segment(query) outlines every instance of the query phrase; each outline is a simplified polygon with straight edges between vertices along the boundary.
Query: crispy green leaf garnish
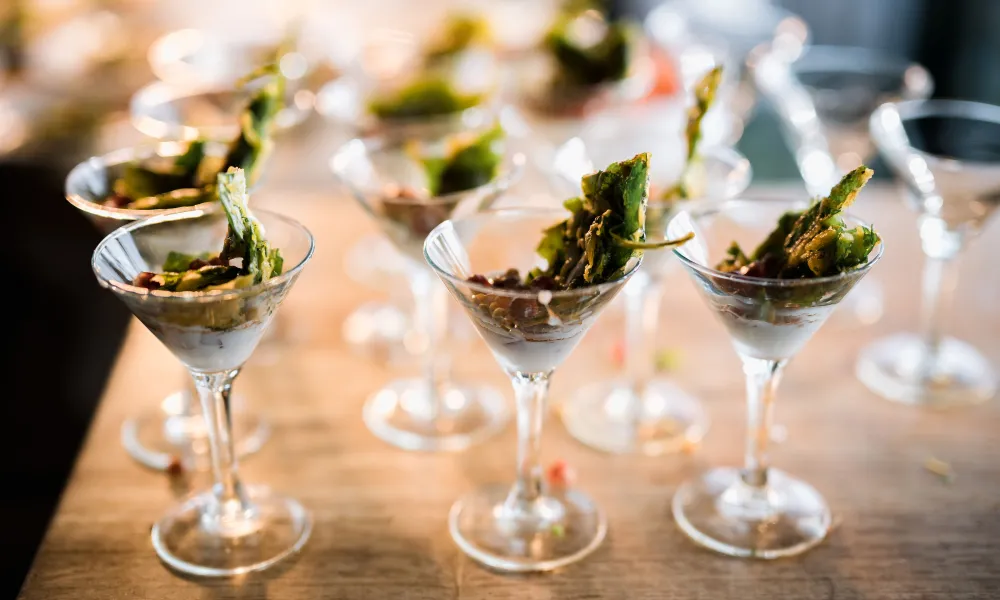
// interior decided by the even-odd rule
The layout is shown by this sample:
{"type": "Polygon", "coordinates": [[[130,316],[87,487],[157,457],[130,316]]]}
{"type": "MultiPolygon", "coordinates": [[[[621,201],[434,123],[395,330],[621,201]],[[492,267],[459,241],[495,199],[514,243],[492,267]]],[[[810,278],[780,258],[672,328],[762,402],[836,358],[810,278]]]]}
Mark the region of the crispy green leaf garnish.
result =
{"type": "Polygon", "coordinates": [[[451,57],[474,46],[488,44],[492,38],[489,23],[484,17],[472,14],[452,14],[446,21],[440,33],[429,45],[425,52],[425,61],[431,63],[451,57]]]}
{"type": "Polygon", "coordinates": [[[702,137],[701,125],[705,115],[713,104],[722,78],[722,66],[716,66],[703,76],[694,87],[694,102],[688,110],[685,134],[687,149],[685,164],[680,177],[676,184],[663,191],[660,196],[660,201],[682,200],[690,198],[691,194],[689,187],[691,173],[698,160],[698,147],[702,137]]]}
{"type": "Polygon", "coordinates": [[[246,191],[246,181],[242,170],[231,166],[227,172],[219,174],[217,183],[220,200],[226,213],[229,224],[229,228],[220,258],[225,262],[230,262],[234,259],[240,259],[243,272],[254,276],[254,284],[260,283],[280,274],[281,264],[280,254],[276,249],[272,250],[264,236],[263,228],[259,221],[253,217],[248,207],[248,197],[246,191]]]}
{"type": "Polygon", "coordinates": [[[156,195],[143,197],[127,204],[125,208],[136,210],[162,210],[195,206],[202,203],[211,201],[215,199],[214,188],[182,188],[156,195]]]}
{"type": "Polygon", "coordinates": [[[645,212],[649,186],[648,176],[649,154],[640,154],[628,160],[611,164],[604,170],[586,176],[581,180],[583,197],[567,200],[564,206],[573,214],[565,221],[547,228],[536,252],[549,263],[547,269],[533,271],[529,276],[529,281],[544,276],[553,280],[558,287],[566,289],[606,282],[623,276],[630,260],[643,250],[679,244],[686,240],[667,241],[649,244],[645,243],[645,212]]]}
{"type": "Polygon", "coordinates": [[[446,154],[442,156],[419,156],[419,147],[413,146],[413,151],[424,168],[428,183],[428,190],[432,196],[445,195],[473,189],[486,184],[495,178],[503,156],[502,142],[506,133],[499,124],[476,137],[470,138],[463,134],[458,134],[447,142],[446,154]]]}
{"type": "Polygon", "coordinates": [[[846,175],[831,191],[829,196],[816,200],[806,211],[785,213],[780,219],[777,226],[748,259],[735,241],[730,248],[726,258],[715,267],[719,270],[761,277],[790,279],[831,276],[851,270],[866,263],[869,255],[881,239],[871,227],[859,226],[848,229],[839,214],[853,203],[859,191],[873,175],[873,170],[861,166],[846,175]]]}
{"type": "Polygon", "coordinates": [[[450,115],[468,109],[481,103],[484,97],[480,94],[464,94],[455,89],[452,83],[442,76],[434,74],[428,74],[417,79],[401,89],[389,94],[374,98],[369,104],[369,110],[376,116],[382,119],[400,119],[450,115]]]}

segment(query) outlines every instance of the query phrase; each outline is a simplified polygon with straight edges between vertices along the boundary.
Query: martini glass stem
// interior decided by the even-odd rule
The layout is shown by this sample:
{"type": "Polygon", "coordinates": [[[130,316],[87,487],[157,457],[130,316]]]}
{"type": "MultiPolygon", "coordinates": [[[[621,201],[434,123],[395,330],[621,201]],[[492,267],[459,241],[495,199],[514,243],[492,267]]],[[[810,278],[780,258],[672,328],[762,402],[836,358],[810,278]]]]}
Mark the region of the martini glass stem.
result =
{"type": "Polygon", "coordinates": [[[925,377],[931,376],[937,357],[943,336],[943,325],[957,282],[958,271],[956,263],[962,243],[960,234],[948,231],[943,223],[938,219],[924,218],[920,225],[922,248],[926,255],[922,284],[921,334],[924,345],[924,352],[919,372],[925,377]]]}
{"type": "Polygon", "coordinates": [[[193,373],[193,378],[198,391],[205,418],[210,447],[210,454],[214,481],[213,492],[216,502],[202,523],[224,537],[235,537],[249,533],[255,529],[256,517],[255,510],[244,487],[238,477],[237,461],[233,443],[230,400],[232,383],[240,369],[211,373],[193,373]]]}
{"type": "Polygon", "coordinates": [[[447,355],[440,350],[440,343],[443,338],[447,326],[448,306],[448,292],[430,271],[421,268],[413,273],[410,280],[415,305],[416,329],[422,339],[420,343],[423,373],[427,386],[427,404],[423,408],[425,419],[430,420],[437,418],[442,412],[441,390],[448,378],[449,365],[447,355]]]}
{"type": "Polygon", "coordinates": [[[763,488],[767,486],[769,465],[768,450],[773,413],[773,406],[782,371],[786,361],[779,361],[760,359],[742,356],[743,368],[746,378],[747,402],[747,433],[744,469],[742,475],[743,482],[753,488],[763,488]]]}
{"type": "Polygon", "coordinates": [[[527,374],[515,372],[510,375],[514,389],[517,415],[517,466],[516,481],[507,500],[507,508],[515,514],[530,514],[534,503],[542,494],[543,476],[540,458],[540,444],[549,386],[549,379],[551,372],[527,374]]]}
{"type": "Polygon", "coordinates": [[[625,371],[631,389],[629,415],[637,423],[641,417],[643,409],[642,402],[648,385],[654,374],[654,357],[656,350],[660,303],[663,295],[663,283],[661,278],[638,272],[626,287],[626,337],[623,356],[625,371]]]}

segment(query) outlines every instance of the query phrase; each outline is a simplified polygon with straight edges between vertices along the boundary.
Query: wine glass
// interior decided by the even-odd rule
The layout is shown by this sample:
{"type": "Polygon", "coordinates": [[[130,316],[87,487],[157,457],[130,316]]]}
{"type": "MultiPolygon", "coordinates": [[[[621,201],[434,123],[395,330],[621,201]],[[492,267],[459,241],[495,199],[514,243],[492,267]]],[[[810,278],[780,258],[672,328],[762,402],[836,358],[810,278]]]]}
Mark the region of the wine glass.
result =
{"type": "Polygon", "coordinates": [[[377,223],[403,256],[409,259],[407,275],[413,298],[417,339],[413,342],[422,355],[423,378],[393,380],[372,396],[364,406],[364,420],[370,430],[383,440],[408,450],[461,450],[496,433],[506,421],[509,412],[502,396],[490,387],[458,384],[449,379],[448,357],[441,347],[447,329],[448,295],[421,259],[424,240],[434,227],[453,216],[488,208],[522,173],[525,155],[507,150],[493,180],[468,190],[436,196],[422,195],[426,177],[421,167],[407,152],[407,147],[415,142],[431,145],[441,144],[443,137],[401,138],[394,133],[350,140],[335,153],[329,162],[334,175],[377,223]]]}
{"type": "MultiPolygon", "coordinates": [[[[734,200],[682,211],[668,224],[667,235],[673,238],[694,232],[696,238],[674,251],[714,315],[725,325],[747,377],[747,442],[744,468],[717,467],[681,485],[672,502],[673,516],[682,530],[698,544],[731,556],[769,559],[800,554],[822,541],[830,529],[832,515],[824,499],[811,485],[769,466],[768,445],[777,387],[785,367],[829,317],[839,303],[881,257],[883,249],[880,243],[862,267],[833,276],[805,279],[771,279],[718,271],[712,267],[734,239],[747,248],[763,239],[782,214],[791,210],[802,210],[806,206],[785,201],[758,199],[750,201],[734,200]]],[[[844,217],[848,227],[867,223],[851,217],[844,217]]]]}
{"type": "MultiPolygon", "coordinates": [[[[169,394],[155,409],[144,411],[125,420],[122,425],[122,445],[135,460],[150,468],[165,471],[180,465],[187,468],[207,469],[210,465],[208,435],[195,390],[190,383],[186,388],[169,394]]],[[[122,176],[126,166],[136,160],[154,156],[173,157],[184,153],[184,143],[162,142],[148,147],[122,149],[100,157],[93,157],[75,167],[66,178],[65,191],[67,200],[85,215],[102,233],[109,233],[120,227],[142,219],[179,213],[191,209],[137,210],[106,205],[105,200],[112,194],[114,182],[122,176]]],[[[270,428],[266,421],[245,409],[242,397],[234,396],[231,400],[235,452],[239,457],[256,453],[270,435],[270,428]]],[[[210,144],[205,148],[208,156],[224,156],[225,148],[219,144],[210,144]]],[[[193,208],[207,210],[214,203],[204,203],[193,208]]]]}
{"type": "Polygon", "coordinates": [[[211,489],[186,498],[154,524],[151,534],[154,548],[162,560],[175,570],[198,576],[233,576],[266,569],[301,549],[311,533],[312,521],[308,511],[294,499],[274,494],[264,485],[244,485],[238,476],[231,424],[231,387],[243,364],[249,359],[281,303],[314,252],[313,236],[299,223],[275,213],[257,211],[257,217],[266,230],[269,242],[281,250],[287,268],[281,275],[247,288],[179,293],[151,290],[131,285],[135,275],[160,268],[171,250],[195,255],[220,249],[227,234],[227,217],[217,204],[173,214],[165,214],[126,225],[109,234],[95,250],[92,266],[100,285],[112,291],[190,372],[200,397],[215,483],[211,489]]]}
{"type": "MultiPolygon", "coordinates": [[[[645,253],[644,266],[625,287],[624,378],[598,382],[583,386],[562,404],[561,413],[564,424],[575,438],[587,445],[607,452],[657,455],[680,450],[688,444],[698,442],[707,431],[709,420],[699,400],[686,392],[666,377],[655,375],[655,359],[660,341],[659,316],[665,289],[666,276],[673,261],[669,252],[655,251],[645,253]]],[[[595,164],[607,164],[616,156],[628,156],[643,148],[653,155],[650,176],[654,199],[682,177],[686,152],[678,133],[683,124],[679,122],[673,128],[663,122],[654,122],[644,127],[639,124],[584,132],[585,140],[576,137],[562,146],[556,156],[554,170],[568,183],[575,182],[575,191],[578,195],[581,175],[594,171],[595,164]]],[[[714,146],[703,151],[700,159],[685,177],[693,196],[690,200],[732,198],[745,190],[751,179],[750,163],[734,149],[714,146]]],[[[651,199],[646,214],[647,240],[663,239],[671,216],[685,202],[651,199]]]]}
{"type": "Polygon", "coordinates": [[[550,378],[555,369],[572,353],[601,312],[609,304],[638,266],[636,259],[622,278],[608,283],[562,291],[500,289],[468,281],[471,274],[497,274],[517,265],[524,273],[540,260],[533,253],[537,237],[547,227],[566,218],[566,211],[556,209],[502,209],[444,222],[428,235],[423,252],[428,263],[463,308],[513,384],[517,408],[518,443],[515,485],[488,485],[460,498],[450,510],[449,527],[453,539],[468,556],[494,569],[511,572],[548,571],[579,560],[597,548],[607,533],[606,516],[590,497],[575,489],[550,487],[543,481],[539,453],[550,378]]]}
{"type": "Polygon", "coordinates": [[[877,341],[862,351],[857,364],[857,375],[868,388],[887,399],[920,406],[944,407],[978,403],[993,397],[997,388],[997,376],[987,359],[971,345],[944,334],[944,319],[957,282],[959,254],[968,240],[975,237],[1000,204],[1000,106],[951,100],[888,102],[871,116],[871,134],[879,150],[904,184],[910,205],[919,212],[919,233],[926,262],[922,279],[922,314],[919,333],[899,333],[877,341]]]}

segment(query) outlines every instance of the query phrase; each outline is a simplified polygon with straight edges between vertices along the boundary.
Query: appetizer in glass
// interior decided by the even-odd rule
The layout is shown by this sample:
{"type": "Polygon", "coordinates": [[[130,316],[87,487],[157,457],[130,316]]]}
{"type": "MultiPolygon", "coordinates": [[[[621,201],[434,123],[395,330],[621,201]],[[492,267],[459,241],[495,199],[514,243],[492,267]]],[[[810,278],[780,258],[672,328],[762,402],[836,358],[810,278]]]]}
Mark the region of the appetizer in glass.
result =
{"type": "Polygon", "coordinates": [[[408,277],[415,307],[416,343],[424,362],[424,377],[392,381],[371,397],[364,407],[364,419],[371,431],[386,441],[409,450],[461,450],[495,433],[507,420],[507,408],[501,395],[487,387],[454,383],[448,375],[448,356],[441,349],[448,309],[447,293],[422,261],[423,241],[437,225],[452,217],[485,209],[519,177],[525,158],[506,147],[504,129],[496,126],[447,136],[400,138],[393,135],[354,139],[343,146],[330,160],[334,175],[375,220],[402,255],[409,259],[408,277]]]}
{"type": "Polygon", "coordinates": [[[748,416],[745,467],[717,467],[682,485],[673,498],[673,516],[680,527],[693,541],[718,552],[732,556],[768,559],[800,554],[822,541],[831,527],[831,513],[823,497],[810,485],[770,466],[767,452],[777,387],[785,365],[800,351],[848,293],[883,255],[880,238],[870,226],[841,212],[851,205],[873,171],[862,166],[849,173],[828,195],[807,206],[784,201],[758,200],[731,200],[682,210],[668,225],[668,235],[696,234],[694,241],[674,250],[713,313],[725,325],[747,377],[748,416]],[[771,232],[761,231],[758,224],[765,215],[774,218],[778,224],[771,232]],[[744,245],[749,240],[759,240],[753,250],[744,245]]]}
{"type": "Polygon", "coordinates": [[[648,155],[642,154],[587,176],[582,183],[583,196],[565,201],[565,209],[515,209],[488,211],[446,221],[431,232],[423,246],[426,260],[464,309],[503,370],[511,377],[517,405],[518,443],[515,485],[486,485],[458,500],[451,509],[448,523],[453,538],[466,555],[492,568],[509,572],[548,571],[579,560],[598,548],[608,529],[604,513],[589,496],[572,488],[551,486],[542,479],[539,451],[550,377],[578,345],[597,318],[638,268],[645,237],[643,226],[648,190],[648,155]],[[541,233],[543,238],[535,246],[518,244],[541,233]]]}
{"type": "Polygon", "coordinates": [[[161,559],[173,569],[196,576],[232,576],[263,570],[301,549],[311,533],[311,515],[296,500],[274,494],[266,487],[244,485],[238,476],[231,424],[231,387],[243,364],[248,360],[292,285],[313,253],[313,238],[303,226],[281,215],[260,211],[256,216],[249,211],[243,170],[232,168],[217,177],[216,190],[222,202],[178,213],[165,214],[123,226],[104,239],[95,251],[92,266],[100,284],[113,292],[189,371],[199,392],[215,482],[211,490],[190,496],[155,523],[151,531],[153,545],[161,559]]]}

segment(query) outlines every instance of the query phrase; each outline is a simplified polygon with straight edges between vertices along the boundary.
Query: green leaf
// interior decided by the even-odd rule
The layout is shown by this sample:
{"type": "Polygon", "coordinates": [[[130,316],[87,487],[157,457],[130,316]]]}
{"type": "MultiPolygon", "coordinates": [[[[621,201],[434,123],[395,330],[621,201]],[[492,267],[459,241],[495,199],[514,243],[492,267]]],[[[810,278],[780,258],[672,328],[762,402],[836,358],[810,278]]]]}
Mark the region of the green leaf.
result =
{"type": "Polygon", "coordinates": [[[463,94],[457,91],[450,81],[439,75],[429,74],[412,82],[398,91],[375,98],[369,104],[369,110],[378,117],[384,119],[398,119],[448,115],[473,107],[482,101],[482,94],[463,94]]]}
{"type": "Polygon", "coordinates": [[[217,186],[219,191],[219,197],[227,216],[229,227],[222,252],[220,256],[225,263],[237,258],[242,260],[242,272],[253,275],[255,283],[260,283],[276,275],[272,251],[264,235],[263,228],[259,221],[255,219],[249,210],[245,176],[242,170],[232,167],[227,172],[219,174],[217,186]]]}
{"type": "Polygon", "coordinates": [[[498,124],[477,137],[470,138],[465,134],[458,134],[445,142],[448,147],[445,156],[418,156],[427,177],[429,193],[434,196],[451,194],[477,188],[490,182],[495,178],[503,157],[503,140],[506,132],[498,124]]]}
{"type": "Polygon", "coordinates": [[[544,44],[555,60],[558,68],[556,85],[592,86],[624,79],[628,71],[633,35],[628,25],[621,22],[610,22],[589,12],[574,12],[560,17],[546,35],[544,44]],[[596,42],[589,39],[583,40],[575,33],[582,28],[594,29],[600,27],[604,28],[596,42]]]}
{"type": "Polygon", "coordinates": [[[264,76],[268,79],[251,97],[240,116],[240,134],[231,141],[220,171],[223,172],[232,167],[243,169],[250,185],[256,182],[259,176],[259,167],[270,153],[273,146],[272,137],[276,118],[285,105],[286,79],[276,64],[270,64],[253,73],[251,77],[255,79],[264,76]]]}
{"type": "Polygon", "coordinates": [[[187,174],[193,178],[205,156],[205,141],[200,139],[191,142],[185,152],[175,159],[174,166],[187,174]]]}
{"type": "Polygon", "coordinates": [[[223,284],[234,279],[240,275],[240,269],[235,267],[210,265],[196,270],[190,270],[182,272],[169,272],[155,275],[152,280],[160,285],[159,290],[166,291],[182,292],[189,291],[200,291],[208,287],[223,284]]]}
{"type": "Polygon", "coordinates": [[[160,210],[189,207],[214,200],[214,188],[182,188],[156,195],[144,197],[127,204],[125,208],[135,210],[160,210]]]}

